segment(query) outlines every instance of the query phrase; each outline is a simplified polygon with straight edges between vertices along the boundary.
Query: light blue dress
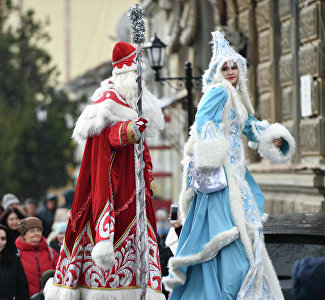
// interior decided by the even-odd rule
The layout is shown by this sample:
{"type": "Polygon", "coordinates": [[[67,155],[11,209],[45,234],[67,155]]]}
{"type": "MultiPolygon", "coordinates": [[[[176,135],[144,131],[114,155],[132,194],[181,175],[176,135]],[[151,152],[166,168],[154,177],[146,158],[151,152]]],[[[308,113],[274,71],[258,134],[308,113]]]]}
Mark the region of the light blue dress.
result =
{"type": "MultiPolygon", "coordinates": [[[[169,300],[219,300],[223,299],[232,300],[236,298],[246,275],[250,267],[242,242],[238,239],[222,248],[214,258],[208,261],[191,266],[180,267],[180,269],[187,277],[185,284],[175,287],[170,296],[169,300]]],[[[175,257],[179,257],[191,255],[202,251],[204,245],[207,243],[215,236],[234,227],[234,223],[230,207],[229,198],[229,185],[221,190],[211,193],[203,193],[199,191],[195,193],[185,222],[180,237],[175,257]]],[[[202,129],[208,121],[212,121],[217,129],[222,121],[224,107],[227,100],[228,94],[226,89],[222,87],[212,88],[204,95],[199,109],[196,115],[196,128],[200,136],[202,129]]],[[[255,209],[261,217],[264,212],[264,197],[259,187],[245,166],[246,172],[244,176],[246,184],[249,186],[252,197],[247,197],[255,202],[255,209]]],[[[242,132],[250,141],[257,142],[251,128],[251,124],[259,121],[249,115],[242,132]]],[[[248,199],[244,207],[245,211],[251,209],[248,199]]],[[[241,131],[233,138],[236,139],[241,138],[241,131]]],[[[188,186],[190,186],[192,178],[189,174],[188,179],[188,186]]],[[[232,108],[231,114],[236,114],[232,108]]]]}

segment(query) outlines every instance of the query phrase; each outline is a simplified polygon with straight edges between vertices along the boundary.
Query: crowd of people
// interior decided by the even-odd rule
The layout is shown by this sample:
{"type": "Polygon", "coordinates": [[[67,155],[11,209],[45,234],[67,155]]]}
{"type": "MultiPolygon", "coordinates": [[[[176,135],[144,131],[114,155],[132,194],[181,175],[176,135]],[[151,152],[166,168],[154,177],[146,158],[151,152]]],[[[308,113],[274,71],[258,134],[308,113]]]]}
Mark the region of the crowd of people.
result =
{"type": "Polygon", "coordinates": [[[54,275],[54,271],[57,263],[60,250],[63,243],[73,199],[74,193],[74,189],[70,189],[63,192],[62,195],[65,201],[64,205],[58,206],[58,196],[55,194],[48,194],[39,206],[33,199],[29,198],[22,203],[16,195],[8,193],[3,196],[0,205],[0,300],[11,300],[44,299],[43,289],[47,280],[54,275]]]}

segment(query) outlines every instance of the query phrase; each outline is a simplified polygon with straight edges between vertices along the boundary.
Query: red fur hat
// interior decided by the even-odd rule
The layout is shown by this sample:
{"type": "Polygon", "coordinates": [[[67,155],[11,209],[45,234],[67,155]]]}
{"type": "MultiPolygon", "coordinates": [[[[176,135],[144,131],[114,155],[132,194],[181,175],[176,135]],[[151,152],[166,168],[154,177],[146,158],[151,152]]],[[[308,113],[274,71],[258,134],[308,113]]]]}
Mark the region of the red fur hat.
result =
{"type": "MultiPolygon", "coordinates": [[[[136,48],[125,42],[121,41],[117,43],[114,47],[112,56],[113,74],[119,74],[131,71],[135,71],[137,70],[136,61],[135,56],[136,58],[136,48]]],[[[142,62],[141,65],[144,70],[144,66],[142,62]]]]}

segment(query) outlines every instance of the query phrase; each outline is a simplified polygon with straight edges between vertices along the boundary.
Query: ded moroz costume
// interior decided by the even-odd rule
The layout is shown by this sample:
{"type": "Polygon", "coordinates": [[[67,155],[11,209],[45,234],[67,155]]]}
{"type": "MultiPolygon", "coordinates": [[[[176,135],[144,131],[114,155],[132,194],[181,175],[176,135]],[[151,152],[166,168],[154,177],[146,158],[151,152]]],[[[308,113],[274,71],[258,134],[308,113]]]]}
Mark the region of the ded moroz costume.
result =
{"type": "Polygon", "coordinates": [[[220,32],[212,32],[214,46],[213,55],[208,69],[203,76],[203,96],[199,104],[194,124],[191,128],[190,137],[184,148],[184,159],[183,186],[179,203],[182,216],[185,220],[175,256],[169,260],[169,276],[163,279],[166,288],[172,291],[169,300],[216,299],[273,299],[283,299],[280,285],[265,247],[262,226],[267,216],[264,212],[264,197],[259,187],[246,167],[242,133],[248,138],[250,147],[256,148],[260,155],[274,163],[283,163],[289,160],[295,151],[295,142],[288,130],[280,124],[270,124],[266,121],[261,122],[253,117],[254,111],[249,99],[246,83],[247,68],[245,59],[236,52],[220,32]],[[223,77],[222,68],[226,61],[231,67],[236,62],[239,73],[239,78],[236,87],[223,77]],[[283,144],[277,149],[273,144],[273,140],[283,138],[283,144]]]}
{"type": "MultiPolygon", "coordinates": [[[[103,81],[90,100],[94,102],[87,106],[78,119],[72,137],[80,143],[87,139],[67,230],[54,277],[46,285],[45,294],[46,300],[57,299],[138,299],[141,291],[137,283],[139,251],[136,239],[138,227],[136,220],[135,153],[135,145],[139,140],[140,132],[144,131],[145,135],[153,135],[164,128],[164,120],[159,101],[143,86],[143,119],[138,118],[136,105],[137,95],[135,48],[126,42],[118,42],[113,49],[113,76],[103,81]]],[[[143,153],[148,241],[148,256],[149,264],[147,288],[147,299],[164,299],[161,290],[161,273],[157,240],[155,218],[151,200],[150,182],[153,178],[151,159],[147,145],[144,143],[145,149],[143,153]]]]}

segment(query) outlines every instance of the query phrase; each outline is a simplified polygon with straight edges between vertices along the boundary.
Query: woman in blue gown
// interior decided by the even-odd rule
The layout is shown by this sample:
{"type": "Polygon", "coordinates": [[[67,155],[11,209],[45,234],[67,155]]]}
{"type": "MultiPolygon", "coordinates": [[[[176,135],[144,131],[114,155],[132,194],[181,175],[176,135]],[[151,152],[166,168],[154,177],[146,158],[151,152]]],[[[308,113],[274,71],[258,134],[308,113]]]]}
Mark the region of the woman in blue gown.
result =
{"type": "Polygon", "coordinates": [[[165,287],[171,291],[170,300],[255,299],[284,299],[279,284],[265,247],[261,224],[267,219],[264,210],[264,197],[259,187],[246,167],[242,133],[249,139],[249,146],[258,150],[261,156],[275,163],[284,163],[290,159],[295,149],[295,142],[288,130],[278,123],[270,125],[267,121],[260,122],[253,117],[254,111],[249,99],[246,83],[247,69],[245,59],[233,50],[220,32],[213,32],[214,50],[210,65],[203,78],[203,88],[204,94],[199,104],[197,113],[191,131],[189,140],[185,146],[184,157],[183,187],[180,197],[180,208],[184,222],[175,257],[169,260],[169,276],[164,278],[165,287]]]}

